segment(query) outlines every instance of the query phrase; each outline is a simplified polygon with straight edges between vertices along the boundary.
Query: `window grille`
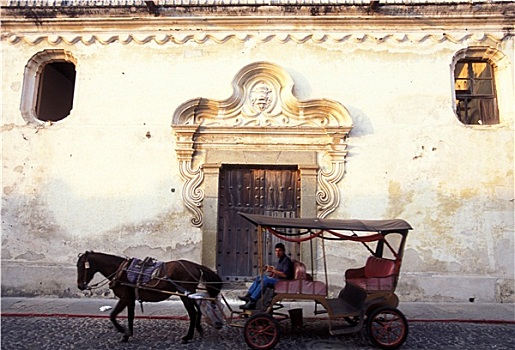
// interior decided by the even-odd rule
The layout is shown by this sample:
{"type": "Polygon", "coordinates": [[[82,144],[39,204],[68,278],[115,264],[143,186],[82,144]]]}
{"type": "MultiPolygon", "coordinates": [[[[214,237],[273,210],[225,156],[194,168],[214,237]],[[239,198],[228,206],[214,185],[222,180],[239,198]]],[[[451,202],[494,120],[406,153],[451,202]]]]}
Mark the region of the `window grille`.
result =
{"type": "Polygon", "coordinates": [[[495,87],[494,76],[494,68],[489,61],[474,59],[464,59],[458,61],[455,67],[454,74],[456,107],[456,112],[459,119],[462,123],[470,125],[490,125],[499,123],[499,117],[495,87]]]}

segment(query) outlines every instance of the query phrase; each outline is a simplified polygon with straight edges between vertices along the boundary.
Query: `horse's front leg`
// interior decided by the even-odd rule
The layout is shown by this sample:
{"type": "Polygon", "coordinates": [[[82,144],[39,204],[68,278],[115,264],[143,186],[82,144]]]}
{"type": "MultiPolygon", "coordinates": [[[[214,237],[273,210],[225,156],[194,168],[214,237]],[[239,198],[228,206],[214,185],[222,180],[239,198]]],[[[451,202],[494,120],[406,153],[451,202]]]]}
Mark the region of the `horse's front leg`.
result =
{"type": "Polygon", "coordinates": [[[182,344],[186,344],[187,343],[193,339],[194,332],[196,323],[197,323],[197,310],[193,300],[192,300],[187,297],[185,297],[181,296],[181,299],[187,311],[189,316],[190,322],[187,335],[183,337],[182,338],[182,344]]]}
{"type": "Polygon", "coordinates": [[[124,310],[127,305],[127,303],[124,298],[121,298],[118,302],[115,307],[110,314],[110,319],[113,324],[118,332],[123,333],[124,333],[124,335],[122,339],[122,342],[127,342],[128,340],[128,332],[130,332],[124,328],[116,319],[117,316],[124,310]]]}
{"type": "Polygon", "coordinates": [[[133,327],[135,315],[135,300],[133,299],[128,302],[127,306],[128,314],[128,329],[125,333],[122,339],[122,342],[127,342],[129,338],[129,337],[133,336],[133,327]]]}

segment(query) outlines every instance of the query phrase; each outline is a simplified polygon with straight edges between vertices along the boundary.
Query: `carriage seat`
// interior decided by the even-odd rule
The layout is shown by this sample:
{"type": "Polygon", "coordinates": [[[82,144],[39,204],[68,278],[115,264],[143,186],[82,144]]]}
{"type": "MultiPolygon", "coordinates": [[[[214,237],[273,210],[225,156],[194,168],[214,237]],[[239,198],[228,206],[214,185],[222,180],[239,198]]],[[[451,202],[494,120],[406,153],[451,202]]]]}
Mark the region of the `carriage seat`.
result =
{"type": "Polygon", "coordinates": [[[276,283],[275,288],[275,292],[279,294],[297,294],[320,295],[327,295],[327,291],[325,283],[318,281],[314,281],[311,275],[306,272],[306,266],[301,262],[293,259],[294,269],[294,280],[281,280],[276,283]]]}
{"type": "Polygon", "coordinates": [[[387,291],[394,291],[397,274],[396,264],[394,260],[393,260],[371,256],[367,259],[366,266],[359,268],[346,270],[345,275],[346,283],[351,283],[362,288],[368,292],[387,291]]]}

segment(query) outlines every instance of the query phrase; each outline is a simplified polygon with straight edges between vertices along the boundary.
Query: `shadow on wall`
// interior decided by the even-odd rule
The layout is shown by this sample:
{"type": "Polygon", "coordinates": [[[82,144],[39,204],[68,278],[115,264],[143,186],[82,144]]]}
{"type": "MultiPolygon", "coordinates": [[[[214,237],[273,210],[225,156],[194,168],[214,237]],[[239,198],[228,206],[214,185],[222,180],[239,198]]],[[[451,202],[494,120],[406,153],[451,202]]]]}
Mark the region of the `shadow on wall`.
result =
{"type": "MultiPolygon", "coordinates": [[[[355,107],[347,105],[345,100],[334,100],[340,103],[349,111],[353,122],[353,128],[350,134],[351,137],[359,137],[371,134],[374,134],[374,129],[370,118],[361,110],[355,107]]],[[[311,96],[312,92],[312,89],[310,84],[303,74],[295,70],[290,69],[286,69],[294,82],[292,94],[300,100],[308,100],[314,98],[324,98],[324,96],[311,96]]]]}
{"type": "Polygon", "coordinates": [[[360,137],[368,135],[374,134],[375,132],[373,125],[369,117],[361,110],[352,106],[346,106],[352,118],[353,123],[354,127],[350,133],[350,138],[354,137],[360,137]]]}

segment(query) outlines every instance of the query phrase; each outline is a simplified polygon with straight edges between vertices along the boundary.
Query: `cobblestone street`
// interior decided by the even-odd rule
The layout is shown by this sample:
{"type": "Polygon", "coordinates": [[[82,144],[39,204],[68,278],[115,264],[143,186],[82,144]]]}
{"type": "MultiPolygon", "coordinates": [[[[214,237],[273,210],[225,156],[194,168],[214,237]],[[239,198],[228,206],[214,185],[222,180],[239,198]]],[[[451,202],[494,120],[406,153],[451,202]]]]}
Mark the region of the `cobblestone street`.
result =
{"type": "MultiPolygon", "coordinates": [[[[196,332],[194,341],[185,345],[180,344],[180,337],[186,333],[188,322],[181,320],[147,319],[135,319],[135,336],[127,343],[119,343],[120,335],[116,333],[107,318],[78,317],[23,317],[12,316],[2,317],[1,332],[1,348],[7,350],[42,349],[121,349],[125,350],[164,349],[246,349],[242,328],[225,327],[218,331],[204,323],[204,335],[200,336],[196,332]]],[[[436,349],[440,350],[453,349],[515,349],[515,324],[484,324],[453,322],[410,322],[409,336],[402,349],[436,349]]],[[[373,349],[364,332],[349,336],[329,336],[326,320],[305,320],[303,327],[295,330],[291,329],[289,321],[282,322],[281,339],[275,349],[373,349]]],[[[126,323],[126,318],[120,321],[126,323]]]]}

